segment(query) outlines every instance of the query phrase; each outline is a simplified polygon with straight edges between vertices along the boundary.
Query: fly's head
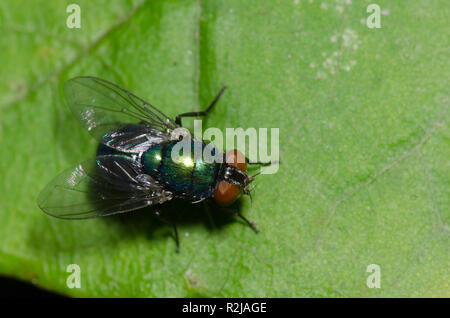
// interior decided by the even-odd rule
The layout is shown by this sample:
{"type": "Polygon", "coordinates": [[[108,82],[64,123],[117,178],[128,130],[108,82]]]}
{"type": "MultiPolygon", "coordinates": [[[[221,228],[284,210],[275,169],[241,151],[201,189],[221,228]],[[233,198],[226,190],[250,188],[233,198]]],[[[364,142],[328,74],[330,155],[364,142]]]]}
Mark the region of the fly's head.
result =
{"type": "Polygon", "coordinates": [[[232,165],[227,165],[225,168],[224,181],[232,185],[236,186],[241,190],[243,194],[248,195],[250,194],[249,188],[249,184],[255,179],[253,177],[249,177],[246,173],[246,171],[232,165]]]}
{"type": "Polygon", "coordinates": [[[219,204],[225,206],[232,204],[237,199],[241,193],[248,195],[250,194],[249,185],[254,179],[254,177],[249,177],[246,172],[246,160],[244,155],[239,150],[230,150],[226,155],[226,162],[222,179],[218,185],[214,197],[215,201],[219,204]]]}

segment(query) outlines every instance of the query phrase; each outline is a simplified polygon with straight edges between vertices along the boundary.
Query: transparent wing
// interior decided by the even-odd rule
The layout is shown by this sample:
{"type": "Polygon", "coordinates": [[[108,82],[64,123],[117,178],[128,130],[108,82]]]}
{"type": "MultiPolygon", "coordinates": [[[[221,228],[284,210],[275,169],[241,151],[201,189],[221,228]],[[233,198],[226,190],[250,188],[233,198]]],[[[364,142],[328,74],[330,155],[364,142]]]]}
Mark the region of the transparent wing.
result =
{"type": "Polygon", "coordinates": [[[65,82],[64,91],[67,102],[74,115],[80,122],[99,142],[105,134],[121,126],[132,123],[139,123],[144,122],[153,128],[167,134],[174,129],[178,127],[176,123],[150,104],[133,94],[115,84],[99,78],[91,77],[77,77],[65,82]]]}
{"type": "Polygon", "coordinates": [[[109,133],[105,134],[101,142],[103,144],[111,148],[116,149],[122,152],[127,152],[138,153],[146,151],[150,147],[155,144],[159,144],[170,140],[170,136],[145,124],[129,124],[116,129],[109,133]]]}
{"type": "Polygon", "coordinates": [[[99,156],[94,159],[88,160],[61,173],[46,186],[40,194],[37,201],[40,208],[48,214],[59,218],[70,219],[83,219],[103,216],[125,212],[164,202],[172,198],[171,192],[167,191],[153,179],[149,176],[141,173],[141,167],[133,160],[123,155],[110,155],[108,156],[99,156]]]}

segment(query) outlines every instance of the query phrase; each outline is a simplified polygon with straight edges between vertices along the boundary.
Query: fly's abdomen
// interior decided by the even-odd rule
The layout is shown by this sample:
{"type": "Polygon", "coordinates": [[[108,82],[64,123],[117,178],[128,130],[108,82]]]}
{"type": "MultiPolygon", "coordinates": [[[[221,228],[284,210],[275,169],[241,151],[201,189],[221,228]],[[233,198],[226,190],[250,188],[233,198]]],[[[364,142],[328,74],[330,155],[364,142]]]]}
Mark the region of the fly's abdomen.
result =
{"type": "Polygon", "coordinates": [[[143,161],[144,169],[152,176],[165,184],[169,189],[193,200],[202,199],[211,196],[216,184],[216,177],[221,165],[214,162],[205,162],[201,156],[196,159],[194,150],[197,146],[201,155],[202,154],[206,144],[195,141],[171,141],[171,142],[155,145],[149,148],[143,155],[143,161]]]}

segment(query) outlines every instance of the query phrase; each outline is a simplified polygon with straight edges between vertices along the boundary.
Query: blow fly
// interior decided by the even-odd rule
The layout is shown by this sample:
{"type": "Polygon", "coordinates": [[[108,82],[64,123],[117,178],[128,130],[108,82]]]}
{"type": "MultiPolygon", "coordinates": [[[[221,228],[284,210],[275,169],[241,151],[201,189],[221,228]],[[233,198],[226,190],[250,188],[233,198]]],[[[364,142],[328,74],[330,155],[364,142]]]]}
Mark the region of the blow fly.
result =
{"type": "MultiPolygon", "coordinates": [[[[68,104],[73,114],[79,121],[99,143],[96,156],[62,172],[45,187],[38,197],[38,205],[46,213],[52,216],[65,219],[82,219],[112,215],[156,205],[155,214],[161,216],[158,206],[172,199],[179,199],[192,203],[197,203],[207,200],[214,201],[220,206],[227,206],[233,203],[241,193],[250,195],[249,184],[255,179],[246,172],[247,160],[241,152],[234,150],[223,153],[213,146],[212,153],[222,158],[221,162],[208,162],[201,158],[194,157],[192,152],[183,153],[177,160],[173,160],[171,153],[178,143],[188,143],[192,150],[197,147],[203,150],[211,145],[193,138],[181,138],[173,133],[175,129],[182,127],[181,122],[182,117],[205,116],[218,101],[225,88],[221,89],[205,111],[182,113],[173,120],[142,99],[122,88],[105,80],[93,77],[76,77],[65,83],[64,92],[68,104]]],[[[239,212],[234,212],[242,219],[257,233],[256,227],[239,212]]],[[[172,222],[178,251],[179,241],[176,225],[172,222]]]]}

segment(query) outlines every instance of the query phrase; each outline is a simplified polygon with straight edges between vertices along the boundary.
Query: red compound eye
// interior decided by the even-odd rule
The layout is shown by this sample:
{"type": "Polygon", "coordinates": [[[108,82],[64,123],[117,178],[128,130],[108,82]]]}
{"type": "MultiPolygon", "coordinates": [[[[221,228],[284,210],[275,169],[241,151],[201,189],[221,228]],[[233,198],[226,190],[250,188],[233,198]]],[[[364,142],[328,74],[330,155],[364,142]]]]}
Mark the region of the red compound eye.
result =
{"type": "MultiPolygon", "coordinates": [[[[240,193],[240,190],[238,186],[228,183],[222,180],[218,185],[214,197],[215,201],[220,205],[225,206],[232,204],[238,197],[240,193]]],[[[229,165],[233,165],[243,171],[246,171],[246,160],[244,155],[239,151],[234,149],[227,152],[226,157],[226,161],[229,165]]]]}

